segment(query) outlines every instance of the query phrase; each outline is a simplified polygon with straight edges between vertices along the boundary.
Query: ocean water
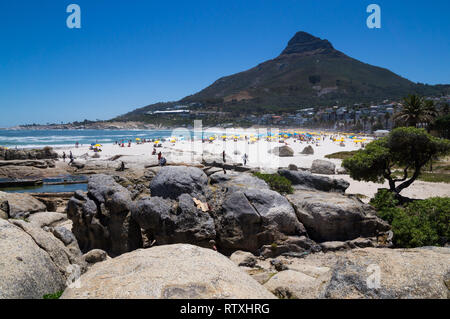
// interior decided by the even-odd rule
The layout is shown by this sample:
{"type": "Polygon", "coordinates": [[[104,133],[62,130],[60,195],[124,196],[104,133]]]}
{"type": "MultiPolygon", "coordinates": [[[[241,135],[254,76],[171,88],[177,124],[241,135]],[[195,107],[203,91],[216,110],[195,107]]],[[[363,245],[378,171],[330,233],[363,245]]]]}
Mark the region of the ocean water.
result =
{"type": "Polygon", "coordinates": [[[87,183],[77,184],[55,185],[51,185],[45,184],[39,186],[19,187],[0,188],[0,191],[14,193],[53,193],[70,192],[74,192],[80,190],[86,192],[87,190],[87,183]]]}
{"type": "Polygon", "coordinates": [[[89,145],[93,143],[110,144],[116,142],[132,140],[134,142],[136,138],[147,139],[152,139],[167,138],[172,136],[190,138],[193,134],[188,132],[165,130],[0,130],[0,146],[11,148],[39,148],[47,146],[57,147],[68,146],[73,146],[77,142],[83,145],[89,145]]]}

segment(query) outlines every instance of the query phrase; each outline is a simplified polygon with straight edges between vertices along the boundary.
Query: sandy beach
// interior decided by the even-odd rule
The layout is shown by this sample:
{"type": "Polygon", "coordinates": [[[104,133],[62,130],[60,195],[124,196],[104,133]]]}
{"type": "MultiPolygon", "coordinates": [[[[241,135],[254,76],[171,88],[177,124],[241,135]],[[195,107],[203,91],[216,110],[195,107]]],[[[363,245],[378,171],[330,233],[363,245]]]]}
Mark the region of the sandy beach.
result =
{"type": "MultiPolygon", "coordinates": [[[[222,152],[225,151],[227,163],[243,163],[243,155],[248,154],[247,167],[258,168],[262,171],[275,172],[278,168],[287,167],[292,164],[300,168],[310,168],[315,159],[324,159],[335,163],[337,168],[341,167],[342,160],[325,158],[325,155],[343,151],[353,151],[361,148],[361,143],[356,143],[348,136],[333,135],[339,139],[343,138],[345,146],[341,146],[339,141],[332,141],[329,135],[320,135],[314,136],[314,140],[310,142],[301,141],[293,137],[279,139],[273,138],[268,142],[266,138],[252,139],[248,135],[247,139],[241,137],[237,139],[229,138],[224,141],[222,137],[218,136],[213,140],[203,142],[199,139],[193,140],[172,140],[161,141],[161,147],[156,148],[166,159],[169,164],[180,164],[199,165],[205,160],[222,162],[222,152]],[[274,147],[288,145],[294,152],[293,157],[280,157],[270,152],[274,147]],[[315,153],[311,155],[300,154],[306,146],[311,146],[315,153]]],[[[105,144],[101,146],[101,152],[95,152],[86,145],[78,147],[55,149],[61,155],[65,152],[67,157],[71,151],[77,162],[85,163],[87,161],[106,161],[117,160],[117,165],[122,161],[128,166],[143,166],[156,162],[157,156],[152,154],[155,144],[150,142],[140,144],[133,140],[129,148],[127,143],[123,146],[112,144],[105,144]],[[98,158],[93,158],[94,154],[98,158]]],[[[435,183],[416,181],[408,189],[404,190],[403,195],[414,198],[421,199],[437,196],[450,196],[450,185],[443,183],[435,183]]],[[[347,190],[346,194],[364,194],[363,201],[367,201],[376,193],[378,188],[386,188],[388,183],[380,184],[368,182],[361,182],[353,180],[349,175],[334,175],[333,178],[342,178],[350,182],[350,186],[347,190]]],[[[358,139],[365,138],[365,142],[370,142],[372,138],[358,136],[358,139]]],[[[244,132],[237,132],[235,136],[241,136],[237,134],[244,132]]]]}

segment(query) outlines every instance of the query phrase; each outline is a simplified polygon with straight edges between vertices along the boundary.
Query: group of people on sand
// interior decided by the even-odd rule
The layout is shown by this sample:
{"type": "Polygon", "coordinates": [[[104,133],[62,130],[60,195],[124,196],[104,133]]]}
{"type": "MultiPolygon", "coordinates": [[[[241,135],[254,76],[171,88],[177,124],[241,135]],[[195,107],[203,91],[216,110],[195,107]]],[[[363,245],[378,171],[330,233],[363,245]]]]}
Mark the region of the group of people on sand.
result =
{"type": "Polygon", "coordinates": [[[158,157],[158,161],[160,166],[164,166],[165,165],[167,161],[166,160],[162,155],[162,152],[157,153],[156,147],[154,147],[153,150],[152,155],[157,155],[158,157]]]}
{"type": "MultiPolygon", "coordinates": [[[[120,141],[122,142],[115,141],[114,145],[119,145],[121,147],[125,147],[125,141],[120,141]]],[[[132,142],[130,139],[128,142],[128,147],[131,147],[132,142]]]]}

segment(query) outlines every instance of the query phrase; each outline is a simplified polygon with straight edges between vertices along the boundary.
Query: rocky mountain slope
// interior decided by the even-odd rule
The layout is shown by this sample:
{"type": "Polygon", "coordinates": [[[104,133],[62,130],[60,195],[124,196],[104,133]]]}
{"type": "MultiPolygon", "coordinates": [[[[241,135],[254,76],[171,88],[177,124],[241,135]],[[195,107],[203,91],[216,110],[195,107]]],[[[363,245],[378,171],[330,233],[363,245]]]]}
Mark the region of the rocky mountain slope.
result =
{"type": "Polygon", "coordinates": [[[328,106],[336,104],[350,104],[363,102],[380,101],[387,99],[398,99],[412,93],[428,95],[438,95],[449,92],[450,85],[437,85],[433,86],[414,83],[384,68],[370,65],[354,59],[335,49],[329,41],[318,38],[305,32],[298,32],[289,42],[287,46],[278,57],[260,64],[246,71],[221,78],[205,89],[174,103],[159,103],[138,109],[118,118],[122,120],[138,120],[144,118],[146,112],[159,109],[169,108],[176,104],[191,105],[191,108],[205,110],[210,109],[228,112],[260,112],[290,110],[296,110],[302,107],[321,105],[328,106]]]}

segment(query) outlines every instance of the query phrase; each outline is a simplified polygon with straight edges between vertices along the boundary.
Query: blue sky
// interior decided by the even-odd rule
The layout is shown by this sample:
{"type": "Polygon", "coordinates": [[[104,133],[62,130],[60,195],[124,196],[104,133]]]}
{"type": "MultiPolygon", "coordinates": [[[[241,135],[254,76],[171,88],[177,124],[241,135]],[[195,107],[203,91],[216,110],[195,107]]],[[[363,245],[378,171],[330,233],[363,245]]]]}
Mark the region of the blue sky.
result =
{"type": "Polygon", "coordinates": [[[29,123],[65,122],[88,119],[108,119],[146,105],[160,101],[173,101],[201,90],[220,77],[245,70],[278,55],[296,32],[301,30],[329,40],[339,50],[363,62],[387,68],[413,81],[433,84],[450,82],[450,1],[365,0],[272,0],[192,0],[188,1],[100,0],[19,0],[0,2],[0,127],[29,123]],[[372,3],[380,4],[382,12],[382,29],[368,29],[366,25],[366,6],[372,3]],[[66,6],[76,2],[81,8],[82,29],[68,29],[66,25],[66,6]]]}

